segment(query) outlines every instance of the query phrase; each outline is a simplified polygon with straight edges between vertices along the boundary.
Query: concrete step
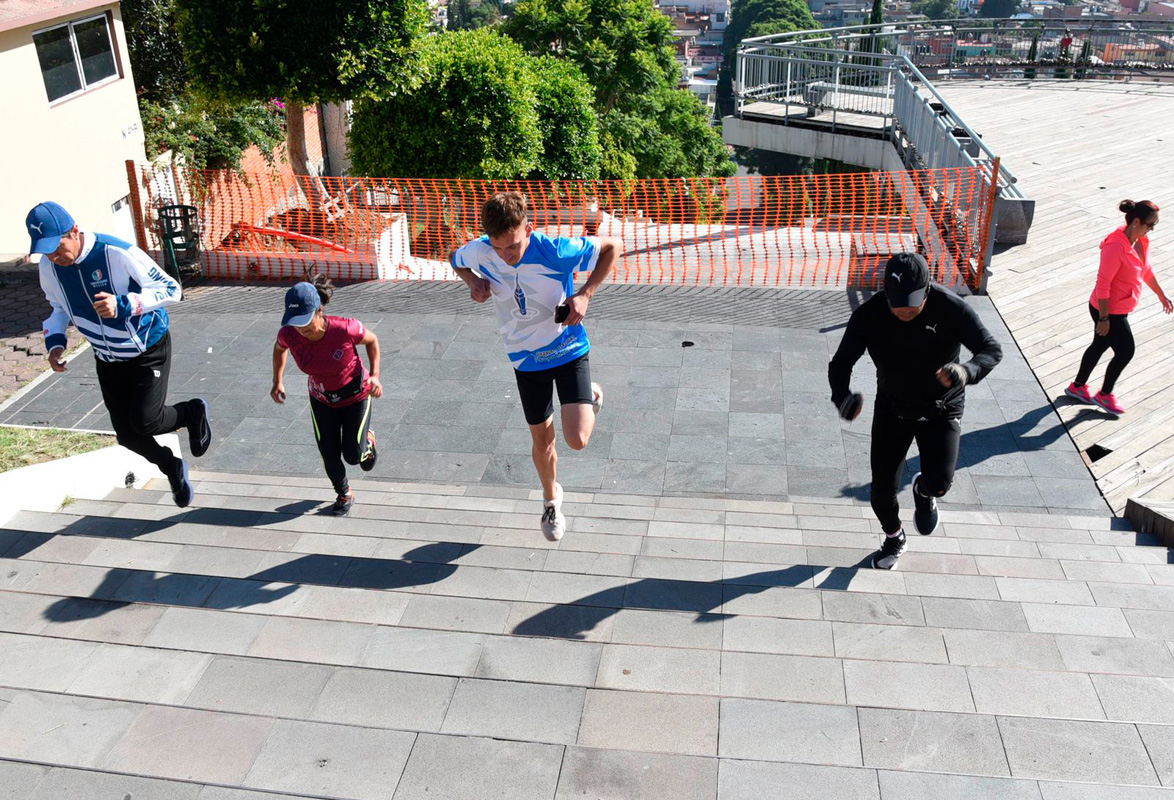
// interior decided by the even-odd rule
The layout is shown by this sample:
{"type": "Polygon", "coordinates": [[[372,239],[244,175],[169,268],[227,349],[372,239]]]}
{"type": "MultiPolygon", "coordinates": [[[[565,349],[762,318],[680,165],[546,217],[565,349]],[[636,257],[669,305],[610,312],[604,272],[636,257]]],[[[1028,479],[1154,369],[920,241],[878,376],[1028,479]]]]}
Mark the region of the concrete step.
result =
{"type": "Polygon", "coordinates": [[[750,508],[724,499],[568,495],[571,530],[557,546],[540,539],[530,491],[365,482],[355,516],[342,520],[312,513],[329,495],[328,487],[215,475],[199,481],[196,509],[175,510],[166,491],[114,492],[107,500],[72,504],[57,514],[22,513],[0,532],[0,777],[92,787],[100,780],[136,797],[256,800],[266,797],[350,798],[611,797],[746,800],[778,795],[896,800],[953,796],[1158,800],[1174,793],[1153,787],[1174,782],[1174,609],[1167,552],[1108,518],[943,511],[943,535],[913,540],[898,573],[845,566],[876,546],[867,509],[853,504],[761,503],[750,508]]]}

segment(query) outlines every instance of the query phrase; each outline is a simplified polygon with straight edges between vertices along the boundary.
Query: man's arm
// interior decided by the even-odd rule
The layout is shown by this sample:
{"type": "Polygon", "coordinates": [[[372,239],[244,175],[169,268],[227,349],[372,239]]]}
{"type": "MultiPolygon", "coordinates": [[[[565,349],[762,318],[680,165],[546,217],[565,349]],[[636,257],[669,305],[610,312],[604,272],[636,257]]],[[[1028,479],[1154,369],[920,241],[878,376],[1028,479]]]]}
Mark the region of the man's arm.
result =
{"type": "Polygon", "coordinates": [[[623,241],[616,237],[602,237],[598,239],[599,252],[596,263],[587,280],[566,302],[570,310],[565,323],[568,327],[579,324],[585,316],[589,302],[600,285],[610,276],[619,257],[623,251],[623,241]]]}
{"type": "Polygon", "coordinates": [[[39,279],[42,290],[52,309],[50,316],[43,322],[43,328],[47,358],[52,369],[57,372],[66,372],[66,367],[61,357],[67,344],[67,327],[71,319],[70,313],[65,306],[65,300],[59,294],[56,279],[47,276],[45,263],[43,260],[39,270],[39,279]]]}
{"type": "Polygon", "coordinates": [[[452,251],[449,258],[450,264],[459,278],[469,287],[471,299],[475,302],[482,303],[491,298],[491,291],[489,281],[478,275],[473,269],[459,265],[465,262],[462,257],[465,247],[452,251]]]}
{"type": "Polygon", "coordinates": [[[95,296],[95,307],[101,317],[108,318],[113,317],[120,321],[129,317],[143,314],[180,300],[181,292],[179,284],[169,276],[143,251],[137,247],[133,246],[125,250],[118,248],[108,248],[108,252],[118,259],[132,279],[141,287],[139,292],[129,292],[124,295],[110,295],[102,292],[95,296]]]}
{"type": "Polygon", "coordinates": [[[966,382],[971,384],[981,381],[1002,359],[1002,349],[991,333],[985,327],[972,307],[963,303],[963,316],[959,329],[961,343],[973,354],[971,360],[960,365],[966,372],[966,382]]]}
{"type": "Polygon", "coordinates": [[[828,367],[828,378],[832,393],[831,400],[838,409],[842,409],[846,400],[852,396],[850,385],[852,370],[855,364],[865,352],[867,344],[865,306],[861,306],[853,312],[846,327],[844,335],[828,367]]]}

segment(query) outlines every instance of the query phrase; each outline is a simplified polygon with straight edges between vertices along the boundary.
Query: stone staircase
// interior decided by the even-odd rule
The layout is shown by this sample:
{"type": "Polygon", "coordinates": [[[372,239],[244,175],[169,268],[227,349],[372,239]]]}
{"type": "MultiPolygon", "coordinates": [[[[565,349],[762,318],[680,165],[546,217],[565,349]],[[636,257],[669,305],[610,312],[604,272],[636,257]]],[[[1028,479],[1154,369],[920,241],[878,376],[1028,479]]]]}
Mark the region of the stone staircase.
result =
{"type": "Polygon", "coordinates": [[[196,473],[196,508],[177,510],[164,486],[115,491],[102,501],[76,501],[56,513],[21,512],[0,530],[0,797],[29,800],[273,800],[281,797],[416,800],[550,799],[795,800],[1159,800],[1173,797],[1174,753],[1174,562],[1159,540],[1112,517],[949,511],[933,537],[914,537],[897,573],[864,568],[879,533],[867,507],[848,501],[775,502],[605,494],[567,494],[568,534],[555,546],[537,531],[537,492],[512,488],[356,481],[358,503],[349,519],[323,514],[332,494],[323,480],[196,473]]]}

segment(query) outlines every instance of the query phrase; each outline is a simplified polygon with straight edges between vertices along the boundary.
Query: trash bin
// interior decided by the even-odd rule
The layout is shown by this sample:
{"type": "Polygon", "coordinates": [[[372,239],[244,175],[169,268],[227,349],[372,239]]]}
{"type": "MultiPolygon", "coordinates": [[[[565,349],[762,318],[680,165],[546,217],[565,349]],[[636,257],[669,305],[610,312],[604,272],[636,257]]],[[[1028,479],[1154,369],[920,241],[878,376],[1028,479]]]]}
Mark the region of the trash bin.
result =
{"type": "Polygon", "coordinates": [[[158,208],[158,229],[164,260],[164,268],[183,285],[191,283],[202,274],[199,221],[197,207],[189,205],[166,205],[158,208]]]}

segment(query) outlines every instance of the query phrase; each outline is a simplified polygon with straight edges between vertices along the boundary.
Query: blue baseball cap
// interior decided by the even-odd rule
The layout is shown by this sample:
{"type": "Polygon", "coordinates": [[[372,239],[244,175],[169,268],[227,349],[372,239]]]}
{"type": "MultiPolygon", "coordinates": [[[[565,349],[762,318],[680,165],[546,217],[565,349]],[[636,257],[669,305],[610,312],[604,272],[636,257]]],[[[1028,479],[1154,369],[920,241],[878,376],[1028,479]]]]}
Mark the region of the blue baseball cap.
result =
{"type": "Polygon", "coordinates": [[[74,218],[60,205],[52,201],[41,203],[32,209],[26,217],[26,227],[31,238],[30,254],[51,254],[59,247],[62,236],[69,233],[75,225],[74,218]]]}
{"type": "Polygon", "coordinates": [[[301,282],[296,284],[287,291],[285,298],[285,310],[282,320],[282,325],[290,325],[296,327],[302,327],[310,323],[321,304],[317,289],[310,282],[301,282]]]}

